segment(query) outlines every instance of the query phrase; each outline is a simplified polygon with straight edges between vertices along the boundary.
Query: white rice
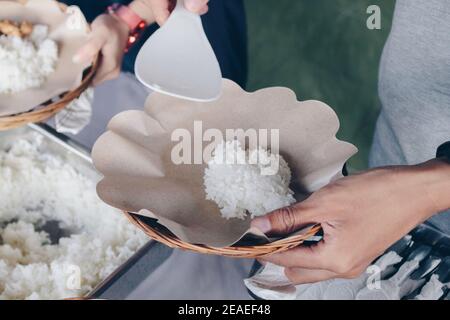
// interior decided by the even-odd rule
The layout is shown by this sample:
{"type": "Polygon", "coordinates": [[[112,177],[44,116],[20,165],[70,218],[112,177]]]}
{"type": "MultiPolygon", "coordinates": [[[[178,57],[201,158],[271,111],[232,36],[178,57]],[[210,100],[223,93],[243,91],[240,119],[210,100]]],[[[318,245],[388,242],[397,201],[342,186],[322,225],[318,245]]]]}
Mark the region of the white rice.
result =
{"type": "Polygon", "coordinates": [[[0,299],[57,299],[80,296],[90,291],[96,285],[124,262],[147,241],[146,236],[129,222],[120,212],[104,204],[97,196],[95,190],[95,183],[79,173],[61,159],[41,152],[42,136],[33,135],[29,138],[16,141],[9,151],[0,151],[0,299]],[[39,229],[47,221],[58,221],[62,230],[67,230],[71,234],[61,237],[57,243],[50,243],[49,234],[39,229]],[[78,282],[77,275],[80,270],[81,287],[77,288],[78,282]]]}
{"type": "Polygon", "coordinates": [[[279,155],[275,155],[261,148],[248,152],[243,149],[238,141],[221,142],[214,150],[212,159],[208,162],[208,166],[205,170],[204,183],[206,194],[206,199],[214,201],[219,207],[223,218],[237,218],[244,219],[248,213],[253,217],[264,215],[272,211],[289,205],[295,202],[294,193],[289,187],[291,179],[291,172],[285,160],[279,155]],[[274,174],[269,175],[263,174],[268,164],[279,163],[278,171],[274,174]]]}
{"type": "Polygon", "coordinates": [[[58,51],[57,44],[52,40],[47,38],[48,34],[48,27],[44,25],[35,25],[32,33],[29,37],[25,38],[4,35],[0,36],[0,94],[12,94],[32,88],[40,87],[46,80],[49,75],[54,72],[58,58],[58,51]]]}

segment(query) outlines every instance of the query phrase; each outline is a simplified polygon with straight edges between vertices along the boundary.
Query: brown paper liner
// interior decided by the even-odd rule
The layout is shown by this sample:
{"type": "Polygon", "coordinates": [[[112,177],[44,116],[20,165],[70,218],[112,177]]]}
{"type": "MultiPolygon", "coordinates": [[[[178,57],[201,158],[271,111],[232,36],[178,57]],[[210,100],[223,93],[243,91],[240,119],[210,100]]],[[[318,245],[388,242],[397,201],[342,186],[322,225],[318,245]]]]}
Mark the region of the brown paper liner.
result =
{"type": "MultiPolygon", "coordinates": [[[[179,240],[186,243],[217,248],[229,247],[250,236],[255,236],[263,242],[269,241],[260,231],[250,228],[250,217],[244,220],[234,219],[227,220],[221,217],[218,205],[205,199],[203,180],[205,164],[189,165],[175,165],[170,158],[171,150],[176,143],[170,139],[175,129],[184,128],[193,134],[194,121],[201,121],[204,129],[215,128],[223,132],[227,129],[279,129],[280,154],[286,159],[293,173],[292,187],[298,200],[304,199],[308,194],[320,188],[339,176],[344,164],[357,150],[353,145],[339,140],[335,137],[339,127],[338,118],[332,109],[320,101],[309,101],[299,102],[291,90],[284,88],[269,88],[248,94],[232,81],[224,80],[223,94],[219,100],[208,103],[190,102],[155,93],[151,94],[147,101],[145,111],[126,111],[114,117],[108,125],[108,131],[97,140],[92,153],[95,166],[105,176],[97,187],[98,195],[107,203],[124,211],[155,219],[179,240]]],[[[144,229],[143,221],[135,220],[144,229]]],[[[164,237],[166,233],[157,235],[164,237]]]]}

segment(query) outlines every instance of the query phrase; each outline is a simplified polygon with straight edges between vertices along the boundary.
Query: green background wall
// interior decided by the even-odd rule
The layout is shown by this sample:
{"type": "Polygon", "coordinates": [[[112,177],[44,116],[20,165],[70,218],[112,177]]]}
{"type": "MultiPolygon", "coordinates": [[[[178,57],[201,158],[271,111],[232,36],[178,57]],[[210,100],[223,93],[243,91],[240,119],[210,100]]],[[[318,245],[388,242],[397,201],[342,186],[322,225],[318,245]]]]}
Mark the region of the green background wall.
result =
{"type": "Polygon", "coordinates": [[[337,112],[342,122],[338,137],[353,143],[361,150],[350,162],[350,166],[355,169],[363,169],[367,167],[367,160],[374,128],[380,105],[377,94],[377,82],[379,61],[385,41],[389,33],[393,10],[395,4],[393,0],[245,0],[248,18],[249,52],[250,69],[248,87],[250,91],[270,86],[285,86],[294,90],[300,100],[318,99],[327,103],[337,112]],[[367,7],[372,4],[380,5],[382,15],[382,30],[370,30],[366,27],[367,7]]]}

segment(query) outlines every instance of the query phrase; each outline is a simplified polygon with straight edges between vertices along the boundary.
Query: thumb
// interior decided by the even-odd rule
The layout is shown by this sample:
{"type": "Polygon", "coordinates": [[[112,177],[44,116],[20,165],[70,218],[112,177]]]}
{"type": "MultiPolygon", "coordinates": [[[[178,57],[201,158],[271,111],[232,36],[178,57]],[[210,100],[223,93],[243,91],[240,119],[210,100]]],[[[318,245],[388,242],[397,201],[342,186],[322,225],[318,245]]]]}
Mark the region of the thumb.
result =
{"type": "Polygon", "coordinates": [[[292,233],[310,224],[315,223],[311,218],[311,209],[304,208],[301,202],[290,206],[276,210],[264,216],[255,218],[251,223],[251,226],[256,228],[268,235],[284,235],[292,233]]]}

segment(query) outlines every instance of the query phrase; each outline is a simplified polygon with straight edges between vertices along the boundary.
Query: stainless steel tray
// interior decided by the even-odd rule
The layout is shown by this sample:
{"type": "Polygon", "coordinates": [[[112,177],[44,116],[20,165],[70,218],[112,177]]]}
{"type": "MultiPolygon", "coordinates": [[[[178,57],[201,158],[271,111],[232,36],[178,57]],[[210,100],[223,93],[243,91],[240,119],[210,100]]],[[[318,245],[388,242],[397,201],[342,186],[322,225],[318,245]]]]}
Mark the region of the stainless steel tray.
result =
{"type": "MultiPolygon", "coordinates": [[[[86,296],[87,298],[108,299],[124,299],[145,279],[165,261],[172,254],[172,250],[151,240],[139,250],[128,260],[109,276],[105,279],[91,292],[86,296]]],[[[25,127],[4,132],[0,132],[0,149],[4,149],[8,145],[20,138],[30,134],[30,132],[36,132],[41,135],[46,139],[45,148],[45,152],[59,156],[72,166],[79,172],[95,182],[99,180],[101,176],[94,168],[88,151],[80,145],[66,136],[59,134],[50,127],[46,125],[40,125],[32,124],[25,127]]]]}

